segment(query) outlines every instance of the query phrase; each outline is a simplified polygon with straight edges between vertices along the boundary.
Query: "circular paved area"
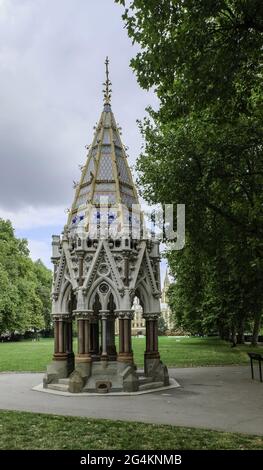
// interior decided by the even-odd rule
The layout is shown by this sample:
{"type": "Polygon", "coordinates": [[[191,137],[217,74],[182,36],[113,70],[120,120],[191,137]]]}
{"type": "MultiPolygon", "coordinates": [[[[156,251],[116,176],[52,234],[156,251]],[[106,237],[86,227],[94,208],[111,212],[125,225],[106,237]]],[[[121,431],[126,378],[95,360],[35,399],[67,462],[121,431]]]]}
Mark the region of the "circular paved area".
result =
{"type": "Polygon", "coordinates": [[[42,382],[43,374],[37,373],[0,373],[0,409],[18,410],[76,416],[125,420],[198,427],[263,435],[263,383],[251,380],[249,367],[243,366],[227,366],[225,367],[212,367],[169,369],[170,376],[175,378],[179,383],[181,387],[144,395],[124,397],[104,396],[61,396],[33,391],[32,388],[42,382]]]}

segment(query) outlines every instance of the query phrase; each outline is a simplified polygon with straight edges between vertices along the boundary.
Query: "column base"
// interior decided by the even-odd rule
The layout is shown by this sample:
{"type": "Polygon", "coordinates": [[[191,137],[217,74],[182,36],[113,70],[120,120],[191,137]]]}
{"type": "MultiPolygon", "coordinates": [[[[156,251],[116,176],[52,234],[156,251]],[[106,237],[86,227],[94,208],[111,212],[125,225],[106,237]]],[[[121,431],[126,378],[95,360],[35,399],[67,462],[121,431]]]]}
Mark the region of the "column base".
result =
{"type": "Polygon", "coordinates": [[[54,353],[53,358],[54,361],[60,361],[67,360],[68,355],[66,354],[68,353],[54,353]]]}
{"type": "Polygon", "coordinates": [[[167,366],[163,364],[161,360],[160,359],[160,355],[155,357],[153,357],[152,353],[145,353],[144,362],[144,368],[145,376],[151,378],[152,381],[163,382],[164,387],[169,385],[169,378],[167,366]]]}
{"type": "Polygon", "coordinates": [[[117,356],[117,361],[120,362],[129,363],[133,363],[133,353],[119,353],[117,356]]]}
{"type": "Polygon", "coordinates": [[[77,354],[76,357],[75,365],[75,369],[70,376],[69,383],[69,392],[74,393],[80,393],[82,390],[84,385],[89,377],[91,373],[92,361],[90,354],[77,354]]]}
{"type": "Polygon", "coordinates": [[[160,353],[158,351],[154,351],[150,352],[146,351],[144,354],[144,358],[147,359],[160,359],[160,353]]]}
{"type": "Polygon", "coordinates": [[[47,371],[45,376],[43,380],[43,384],[44,388],[49,384],[58,382],[59,379],[66,378],[71,374],[74,369],[74,353],[54,353],[52,362],[47,366],[47,371]]]}
{"type": "Polygon", "coordinates": [[[109,358],[108,354],[101,354],[100,358],[102,362],[103,361],[108,361],[109,359],[109,358]]]}
{"type": "Polygon", "coordinates": [[[97,351],[97,353],[92,353],[91,351],[90,355],[91,355],[92,362],[96,362],[100,361],[100,355],[97,351]]]}
{"type": "Polygon", "coordinates": [[[92,359],[90,354],[76,354],[75,359],[76,364],[79,363],[89,363],[93,360],[92,359]]]}
{"type": "Polygon", "coordinates": [[[114,345],[112,345],[107,347],[107,354],[110,362],[111,361],[116,361],[117,359],[117,355],[116,346],[114,345]]]}
{"type": "Polygon", "coordinates": [[[108,357],[109,361],[117,361],[117,354],[112,355],[114,354],[110,355],[109,353],[108,357]]]}

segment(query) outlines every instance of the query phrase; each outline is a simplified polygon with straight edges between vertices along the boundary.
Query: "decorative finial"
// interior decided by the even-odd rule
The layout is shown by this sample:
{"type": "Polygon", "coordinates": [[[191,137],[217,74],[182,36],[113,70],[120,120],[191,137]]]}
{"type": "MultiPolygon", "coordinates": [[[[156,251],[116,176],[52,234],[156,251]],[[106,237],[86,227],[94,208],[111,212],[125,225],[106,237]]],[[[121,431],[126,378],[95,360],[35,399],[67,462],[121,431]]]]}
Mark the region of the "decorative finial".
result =
{"type": "Polygon", "coordinates": [[[110,88],[112,84],[109,79],[109,60],[107,55],[105,63],[106,67],[106,82],[103,84],[105,88],[104,89],[103,91],[104,95],[104,104],[110,104],[111,96],[111,92],[112,92],[111,88],[110,88]]]}

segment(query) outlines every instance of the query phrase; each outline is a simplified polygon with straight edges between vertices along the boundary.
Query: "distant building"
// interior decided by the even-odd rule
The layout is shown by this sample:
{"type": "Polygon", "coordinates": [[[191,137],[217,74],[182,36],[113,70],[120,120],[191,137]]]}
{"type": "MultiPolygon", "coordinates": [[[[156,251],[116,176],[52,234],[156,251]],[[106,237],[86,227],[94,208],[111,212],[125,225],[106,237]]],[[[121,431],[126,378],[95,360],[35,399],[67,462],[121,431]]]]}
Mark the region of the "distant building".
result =
{"type": "MultiPolygon", "coordinates": [[[[167,293],[171,282],[169,278],[168,270],[167,269],[165,277],[161,300],[161,315],[164,319],[165,323],[167,327],[167,332],[168,334],[172,332],[174,327],[173,323],[172,314],[171,310],[168,303],[168,298],[167,293]]],[[[132,335],[135,336],[141,335],[145,335],[146,331],[145,330],[145,321],[143,317],[143,311],[142,307],[139,302],[139,298],[135,297],[133,305],[134,313],[134,317],[132,321],[132,335]]],[[[115,334],[118,334],[118,322],[116,324],[115,334]]]]}
{"type": "MultiPolygon", "coordinates": [[[[145,320],[144,319],[142,315],[143,315],[143,310],[138,298],[136,297],[135,297],[132,309],[134,310],[134,316],[132,322],[131,329],[131,333],[133,336],[144,335],[146,334],[145,320]]],[[[119,326],[117,322],[115,325],[115,334],[118,335],[119,333],[119,326]]]]}
{"type": "Polygon", "coordinates": [[[136,297],[134,300],[133,309],[134,307],[134,317],[132,323],[132,335],[145,335],[145,321],[143,317],[142,318],[143,310],[139,302],[139,299],[136,297]]]}
{"type": "Polygon", "coordinates": [[[168,269],[167,269],[165,277],[161,300],[161,313],[163,317],[167,327],[167,332],[172,332],[174,328],[174,324],[170,307],[168,303],[168,290],[171,283],[170,279],[169,278],[168,269]]]}

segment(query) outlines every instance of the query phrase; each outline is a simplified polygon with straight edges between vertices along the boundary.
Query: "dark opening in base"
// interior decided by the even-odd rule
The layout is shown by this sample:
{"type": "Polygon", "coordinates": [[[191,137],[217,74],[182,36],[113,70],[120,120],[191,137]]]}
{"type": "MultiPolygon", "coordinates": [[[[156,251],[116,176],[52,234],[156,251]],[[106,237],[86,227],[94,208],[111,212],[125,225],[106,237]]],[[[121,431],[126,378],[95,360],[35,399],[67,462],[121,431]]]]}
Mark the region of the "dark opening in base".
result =
{"type": "Polygon", "coordinates": [[[108,393],[111,387],[111,383],[109,382],[97,382],[96,385],[96,391],[99,393],[108,393]]]}

